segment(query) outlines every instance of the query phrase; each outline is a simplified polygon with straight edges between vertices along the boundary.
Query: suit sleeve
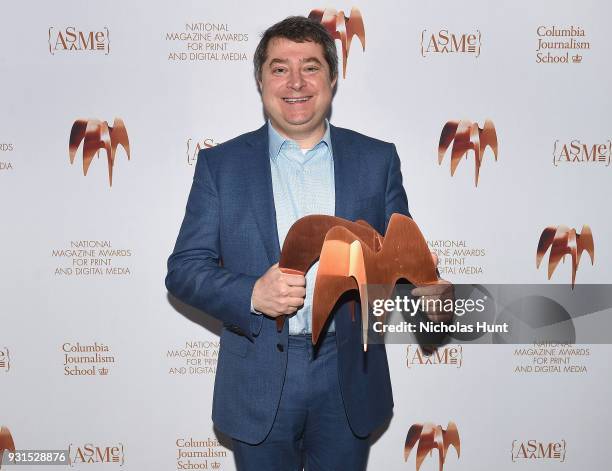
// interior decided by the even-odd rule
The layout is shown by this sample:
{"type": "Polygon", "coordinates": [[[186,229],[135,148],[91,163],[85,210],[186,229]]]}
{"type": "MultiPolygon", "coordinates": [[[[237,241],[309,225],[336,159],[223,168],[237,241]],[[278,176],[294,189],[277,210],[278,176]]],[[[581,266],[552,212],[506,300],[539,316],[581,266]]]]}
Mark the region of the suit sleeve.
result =
{"type": "Polygon", "coordinates": [[[168,260],[168,273],[165,280],[168,291],[180,300],[205,312],[220,320],[231,329],[238,330],[251,339],[251,296],[257,277],[233,272],[220,266],[220,207],[219,196],[209,168],[206,151],[200,151],[185,214],[173,252],[168,260]]]}
{"type": "Polygon", "coordinates": [[[399,213],[411,217],[408,207],[407,197],[402,183],[401,164],[395,145],[392,145],[390,162],[388,171],[386,191],[385,192],[385,233],[387,228],[390,218],[393,213],[399,213]]]}

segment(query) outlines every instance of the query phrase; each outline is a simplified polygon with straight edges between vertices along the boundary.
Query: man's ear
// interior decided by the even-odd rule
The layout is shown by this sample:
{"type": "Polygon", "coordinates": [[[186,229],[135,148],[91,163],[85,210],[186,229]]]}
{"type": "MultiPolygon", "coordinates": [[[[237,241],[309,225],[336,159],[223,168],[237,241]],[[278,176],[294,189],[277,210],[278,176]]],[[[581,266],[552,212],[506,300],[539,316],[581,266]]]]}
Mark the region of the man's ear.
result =
{"type": "Polygon", "coordinates": [[[338,75],[336,73],[336,76],[332,79],[331,84],[331,88],[333,89],[336,85],[338,79],[338,75]]]}

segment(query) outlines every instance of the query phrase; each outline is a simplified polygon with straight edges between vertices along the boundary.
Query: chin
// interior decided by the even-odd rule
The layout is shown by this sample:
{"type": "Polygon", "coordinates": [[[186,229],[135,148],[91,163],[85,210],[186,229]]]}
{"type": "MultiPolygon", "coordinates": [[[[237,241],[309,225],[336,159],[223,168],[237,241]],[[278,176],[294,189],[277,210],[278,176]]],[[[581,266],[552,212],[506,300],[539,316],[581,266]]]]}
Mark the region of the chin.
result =
{"type": "Polygon", "coordinates": [[[284,122],[284,126],[290,128],[303,127],[308,125],[308,123],[312,120],[308,119],[285,119],[284,122]]]}
{"type": "Polygon", "coordinates": [[[313,119],[309,118],[307,119],[301,119],[291,120],[287,120],[287,123],[291,125],[292,126],[306,126],[313,121],[311,120],[313,119]]]}

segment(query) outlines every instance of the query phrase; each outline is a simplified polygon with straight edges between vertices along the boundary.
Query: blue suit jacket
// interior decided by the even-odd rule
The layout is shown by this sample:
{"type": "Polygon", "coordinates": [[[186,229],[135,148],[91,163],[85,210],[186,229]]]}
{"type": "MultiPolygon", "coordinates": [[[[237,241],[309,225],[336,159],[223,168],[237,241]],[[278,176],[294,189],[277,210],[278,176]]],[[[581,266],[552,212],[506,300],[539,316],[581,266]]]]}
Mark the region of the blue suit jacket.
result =
{"type": "MultiPolygon", "coordinates": [[[[268,147],[268,129],[264,127],[199,153],[185,215],[173,254],[169,258],[166,285],[170,293],[181,300],[223,321],[213,401],[213,419],[216,427],[225,434],[248,443],[258,443],[264,440],[272,426],[279,402],[287,365],[288,322],[279,334],[273,319],[251,314],[250,303],[254,283],[280,257],[268,147]]],[[[383,235],[391,213],[409,214],[406,195],[402,183],[399,158],[394,145],[370,138],[349,130],[331,126],[335,183],[335,215],[349,220],[364,219],[383,235]]],[[[359,308],[356,322],[352,322],[347,303],[338,303],[334,314],[338,352],[338,371],[344,405],[351,428],[356,435],[365,436],[389,419],[392,413],[393,403],[385,345],[370,345],[366,354],[362,350],[359,308]]]]}

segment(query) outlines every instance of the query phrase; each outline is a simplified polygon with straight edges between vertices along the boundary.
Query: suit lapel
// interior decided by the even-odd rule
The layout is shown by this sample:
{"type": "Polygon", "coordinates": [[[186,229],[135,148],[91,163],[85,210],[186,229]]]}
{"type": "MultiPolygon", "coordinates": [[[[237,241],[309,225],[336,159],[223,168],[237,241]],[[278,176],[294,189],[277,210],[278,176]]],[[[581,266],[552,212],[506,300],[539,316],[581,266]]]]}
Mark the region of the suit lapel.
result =
{"type": "Polygon", "coordinates": [[[358,164],[359,160],[355,156],[351,156],[352,149],[348,140],[344,138],[342,131],[335,127],[331,126],[330,132],[332,144],[334,167],[335,195],[335,216],[347,219],[351,219],[351,209],[354,202],[355,195],[353,190],[354,186],[354,181],[351,177],[355,175],[357,169],[350,167],[358,164]]]}
{"type": "MultiPolygon", "coordinates": [[[[269,156],[268,133],[267,124],[253,133],[249,143],[252,147],[252,153],[247,160],[251,165],[245,166],[247,170],[248,194],[250,201],[249,207],[253,209],[256,222],[262,238],[270,265],[277,262],[280,257],[280,251],[275,209],[269,156]]],[[[236,191],[243,191],[240,187],[236,191]]]]}
{"type": "MultiPolygon", "coordinates": [[[[278,234],[269,156],[268,130],[266,124],[251,135],[249,144],[252,148],[252,154],[247,158],[250,165],[246,166],[248,187],[248,195],[258,228],[261,234],[270,265],[277,262],[280,257],[280,247],[278,234]]],[[[359,164],[359,159],[355,158],[354,151],[340,129],[330,124],[330,132],[333,150],[335,193],[335,216],[347,219],[352,219],[352,209],[356,198],[354,180],[358,170],[355,166],[359,164]]]]}

